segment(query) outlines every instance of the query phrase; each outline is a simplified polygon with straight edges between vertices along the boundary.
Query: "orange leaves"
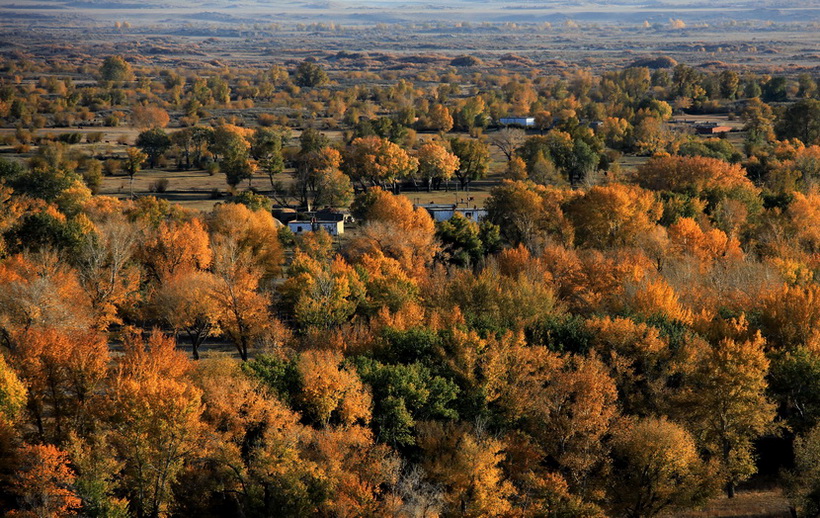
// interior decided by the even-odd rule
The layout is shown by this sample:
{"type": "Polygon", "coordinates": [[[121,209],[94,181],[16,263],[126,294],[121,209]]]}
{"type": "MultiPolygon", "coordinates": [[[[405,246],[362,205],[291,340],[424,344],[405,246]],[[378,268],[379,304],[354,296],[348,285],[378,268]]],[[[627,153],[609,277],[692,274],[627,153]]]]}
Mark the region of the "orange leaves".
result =
{"type": "Polygon", "coordinates": [[[201,428],[200,415],[202,411],[200,402],[201,392],[189,382],[186,375],[191,366],[184,354],[175,350],[173,340],[155,331],[147,341],[135,334],[126,337],[123,356],[118,360],[111,388],[107,417],[112,427],[111,442],[120,457],[125,460],[124,479],[133,508],[145,515],[157,515],[166,512],[170,501],[170,486],[182,468],[185,460],[197,449],[201,428]]]}
{"type": "Polygon", "coordinates": [[[615,385],[602,363],[594,357],[562,357],[542,347],[520,347],[511,348],[506,361],[508,374],[501,392],[500,403],[510,419],[523,418],[524,427],[539,443],[545,453],[554,459],[571,478],[573,483],[579,483],[602,459],[604,450],[600,441],[617,413],[617,394],[615,385]]]}
{"type": "Polygon", "coordinates": [[[805,195],[795,191],[793,200],[786,212],[788,219],[787,229],[806,252],[815,254],[820,252],[820,194],[812,193],[805,195]]]}
{"type": "Polygon", "coordinates": [[[156,279],[163,281],[173,275],[198,269],[205,269],[210,266],[212,258],[208,235],[202,222],[198,218],[187,222],[164,221],[159,224],[158,228],[146,237],[142,245],[141,255],[148,269],[156,279]]]}
{"type": "Polygon", "coordinates": [[[731,260],[740,260],[743,256],[739,241],[734,238],[729,238],[722,230],[714,229],[705,232],[692,218],[681,218],[676,222],[668,227],[668,235],[670,242],[670,251],[673,255],[682,254],[690,254],[696,257],[704,269],[719,259],[731,260]]]}
{"type": "Polygon", "coordinates": [[[661,207],[654,194],[635,186],[619,184],[612,184],[605,186],[595,186],[582,196],[570,202],[567,206],[567,212],[575,227],[576,239],[578,244],[591,247],[604,248],[635,245],[640,238],[652,231],[662,214],[661,207]]]}
{"type": "Polygon", "coordinates": [[[124,356],[117,361],[117,368],[118,378],[139,380],[148,379],[159,376],[174,379],[179,379],[186,375],[193,367],[182,351],[177,351],[175,342],[172,338],[155,329],[146,340],[134,329],[127,329],[123,344],[124,356]]]}
{"type": "Polygon", "coordinates": [[[690,157],[667,156],[654,158],[637,169],[636,180],[642,187],[658,191],[664,190],[678,192],[693,191],[697,193],[710,189],[726,191],[739,188],[757,191],[741,166],[729,163],[719,159],[696,156],[690,157]]]}
{"type": "Polygon", "coordinates": [[[565,217],[561,204],[573,197],[573,193],[523,182],[505,180],[501,185],[493,188],[486,206],[491,221],[500,226],[502,233],[511,244],[520,243],[532,248],[552,236],[561,243],[570,243],[573,235],[572,227],[565,217]]]}
{"type": "Polygon", "coordinates": [[[500,516],[512,510],[510,498],[516,493],[510,482],[505,480],[500,465],[504,459],[504,446],[501,441],[475,433],[463,425],[430,422],[420,425],[419,444],[425,453],[424,467],[430,478],[448,488],[445,498],[448,506],[452,511],[468,517],[500,516]]]}
{"type": "Polygon", "coordinates": [[[692,312],[681,303],[677,294],[672,286],[661,277],[652,279],[647,279],[638,283],[627,285],[623,302],[623,307],[627,308],[635,313],[647,317],[659,315],[674,321],[686,323],[692,323],[692,312]]]}
{"type": "Polygon", "coordinates": [[[354,204],[359,206],[360,217],[366,221],[358,236],[352,239],[346,248],[347,255],[355,262],[364,255],[382,253],[386,256],[397,260],[405,271],[414,276],[423,275],[425,267],[430,263],[439,248],[435,240],[435,223],[424,208],[414,208],[409,199],[403,196],[396,196],[377,188],[372,188],[354,204]]]}
{"type": "Polygon", "coordinates": [[[21,469],[17,471],[13,484],[13,489],[23,504],[23,509],[10,512],[7,516],[21,518],[58,518],[75,515],[81,504],[81,500],[71,488],[75,480],[75,474],[68,465],[69,459],[65,453],[52,445],[24,445],[18,453],[22,461],[21,469]]]}
{"type": "Polygon", "coordinates": [[[380,185],[387,183],[391,183],[397,179],[411,176],[418,168],[419,160],[411,156],[399,146],[385,139],[375,136],[356,138],[345,152],[343,166],[345,172],[354,180],[366,181],[380,185]]]}
{"type": "Polygon", "coordinates": [[[88,331],[61,332],[52,328],[42,329],[34,328],[14,335],[14,353],[11,359],[28,387],[31,411],[38,424],[40,436],[57,441],[64,439],[69,430],[88,426],[90,417],[89,400],[94,397],[97,389],[106,375],[108,362],[107,347],[104,337],[88,331]]]}
{"type": "Polygon", "coordinates": [[[817,347],[820,342],[820,333],[817,328],[820,324],[820,287],[814,284],[806,286],[784,286],[776,292],[763,299],[762,309],[763,331],[773,348],[790,350],[799,346],[817,347]]]}
{"type": "Polygon", "coordinates": [[[283,259],[283,250],[278,238],[278,227],[270,212],[263,210],[253,211],[243,204],[229,203],[215,207],[208,220],[208,225],[216,237],[236,240],[240,247],[248,252],[252,256],[253,260],[263,271],[266,277],[272,277],[280,273],[283,259]]]}
{"type": "Polygon", "coordinates": [[[371,396],[365,388],[355,372],[346,367],[340,367],[344,358],[336,351],[306,351],[300,355],[297,368],[301,381],[302,388],[299,398],[310,416],[318,422],[326,426],[333,415],[344,425],[351,425],[359,421],[367,423],[370,419],[371,396]]]}
{"type": "Polygon", "coordinates": [[[36,327],[49,327],[65,329],[84,329],[88,327],[92,313],[88,298],[81,288],[76,272],[70,268],[53,253],[44,252],[39,254],[11,256],[0,263],[0,326],[8,330],[25,329],[36,327]]]}

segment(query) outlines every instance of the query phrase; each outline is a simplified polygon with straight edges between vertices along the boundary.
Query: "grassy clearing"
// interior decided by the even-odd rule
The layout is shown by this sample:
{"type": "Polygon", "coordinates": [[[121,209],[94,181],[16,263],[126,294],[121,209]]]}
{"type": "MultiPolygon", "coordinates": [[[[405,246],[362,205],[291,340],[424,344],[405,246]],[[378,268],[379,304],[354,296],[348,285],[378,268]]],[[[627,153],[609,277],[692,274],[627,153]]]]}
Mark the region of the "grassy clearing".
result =
{"type": "Polygon", "coordinates": [[[702,511],[666,515],[671,518],[791,518],[788,502],[780,489],[738,492],[736,498],[732,499],[721,497],[711,501],[702,511]]]}

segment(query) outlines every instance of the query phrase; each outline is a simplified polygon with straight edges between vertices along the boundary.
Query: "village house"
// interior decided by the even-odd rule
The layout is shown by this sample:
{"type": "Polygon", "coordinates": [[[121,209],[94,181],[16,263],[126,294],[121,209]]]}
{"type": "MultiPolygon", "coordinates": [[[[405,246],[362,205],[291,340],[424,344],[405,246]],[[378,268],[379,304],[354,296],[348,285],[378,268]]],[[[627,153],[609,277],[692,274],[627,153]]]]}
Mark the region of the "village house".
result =
{"type": "Polygon", "coordinates": [[[295,234],[299,234],[317,231],[321,229],[323,230],[332,236],[338,236],[344,233],[344,220],[332,221],[311,219],[310,221],[304,221],[296,220],[288,222],[288,229],[295,234]]]}
{"type": "Polygon", "coordinates": [[[437,222],[448,220],[452,218],[454,214],[458,213],[467,219],[478,222],[484,219],[488,215],[487,210],[483,208],[479,208],[475,205],[471,208],[468,206],[463,207],[458,204],[421,204],[416,206],[426,209],[430,214],[433,219],[437,222]]]}

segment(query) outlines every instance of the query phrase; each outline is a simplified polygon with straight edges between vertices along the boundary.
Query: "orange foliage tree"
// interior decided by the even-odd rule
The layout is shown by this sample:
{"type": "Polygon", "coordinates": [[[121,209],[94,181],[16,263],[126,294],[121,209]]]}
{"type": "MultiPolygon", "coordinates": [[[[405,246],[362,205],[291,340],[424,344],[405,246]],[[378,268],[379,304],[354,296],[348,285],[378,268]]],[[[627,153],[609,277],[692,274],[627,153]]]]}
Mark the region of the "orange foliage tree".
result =
{"type": "Polygon", "coordinates": [[[64,452],[52,445],[24,445],[19,452],[19,456],[22,460],[22,465],[15,477],[12,487],[21,504],[19,510],[12,510],[7,516],[18,518],[58,518],[75,515],[80,506],[81,501],[71,487],[75,480],[75,473],[69,466],[69,460],[64,452]]]}
{"type": "Polygon", "coordinates": [[[110,440],[120,458],[124,460],[123,479],[132,508],[138,516],[157,516],[166,512],[171,499],[171,487],[187,460],[200,450],[201,420],[201,391],[194,386],[187,377],[192,366],[183,353],[176,350],[174,341],[155,330],[147,340],[133,332],[125,337],[124,355],[118,359],[113,371],[106,417],[111,427],[110,440]]]}

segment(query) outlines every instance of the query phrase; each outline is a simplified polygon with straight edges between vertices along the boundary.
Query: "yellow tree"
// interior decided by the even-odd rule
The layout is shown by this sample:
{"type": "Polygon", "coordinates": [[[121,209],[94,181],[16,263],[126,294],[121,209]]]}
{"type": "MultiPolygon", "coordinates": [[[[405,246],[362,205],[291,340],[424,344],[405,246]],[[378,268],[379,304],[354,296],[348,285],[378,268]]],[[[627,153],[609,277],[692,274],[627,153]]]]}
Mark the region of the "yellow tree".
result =
{"type": "Polygon", "coordinates": [[[199,360],[199,348],[206,338],[219,332],[218,320],[220,315],[216,301],[211,295],[218,290],[218,279],[211,273],[198,271],[182,273],[169,278],[154,293],[151,305],[154,315],[158,320],[167,322],[174,330],[175,334],[182,330],[186,333],[192,344],[192,353],[195,360],[199,360]]]}
{"type": "Polygon", "coordinates": [[[203,222],[197,218],[187,222],[165,221],[161,222],[158,227],[149,233],[142,242],[140,256],[151,276],[156,280],[161,282],[174,275],[206,269],[211,265],[212,253],[209,243],[209,238],[203,222]]]}
{"type": "Polygon", "coordinates": [[[178,476],[186,460],[201,448],[201,392],[187,379],[191,365],[183,353],[177,351],[173,340],[156,331],[146,340],[133,332],[125,336],[124,353],[113,368],[106,418],[111,427],[110,440],[118,455],[124,462],[123,479],[133,511],[138,516],[158,516],[167,513],[172,500],[171,486],[178,476]]]}
{"type": "Polygon", "coordinates": [[[138,266],[132,263],[132,259],[135,253],[138,238],[136,228],[119,215],[110,216],[95,225],[95,239],[89,239],[85,241],[77,259],[79,280],[90,299],[95,319],[95,327],[104,331],[111,323],[121,323],[116,312],[128,301],[133,301],[137,296],[140,273],[138,266]]]}
{"type": "Polygon", "coordinates": [[[270,315],[268,298],[257,290],[264,272],[255,265],[252,256],[234,238],[223,238],[214,244],[214,271],[217,281],[210,294],[216,304],[219,326],[234,344],[243,360],[247,360],[250,348],[262,342],[269,330],[275,328],[275,319],[270,315]]]}
{"type": "Polygon", "coordinates": [[[617,515],[632,518],[650,518],[665,512],[694,507],[705,501],[712,492],[711,477],[707,467],[699,457],[693,437],[682,427],[664,418],[629,419],[615,430],[612,441],[614,462],[609,491],[609,507],[617,515]]]}
{"type": "Polygon", "coordinates": [[[342,366],[343,358],[339,351],[310,350],[299,355],[297,366],[301,389],[297,397],[300,405],[308,416],[323,427],[327,427],[332,418],[343,425],[347,426],[360,422],[366,425],[370,419],[371,396],[353,369],[342,366]]]}
{"type": "Polygon", "coordinates": [[[471,431],[463,425],[428,422],[419,426],[419,444],[425,454],[423,466],[430,479],[444,486],[448,512],[468,517],[504,516],[513,511],[510,500],[516,493],[511,483],[505,479],[500,465],[504,459],[504,445],[501,441],[471,431]]]}
{"type": "Polygon", "coordinates": [[[460,162],[458,157],[448,151],[441,145],[434,142],[426,142],[419,147],[416,154],[419,163],[417,173],[413,176],[414,180],[418,178],[427,183],[427,190],[430,191],[434,186],[438,188],[442,181],[448,181],[459,167],[460,162]]]}
{"type": "Polygon", "coordinates": [[[247,251],[254,260],[259,268],[263,270],[266,278],[272,278],[281,273],[281,264],[283,260],[283,250],[278,237],[279,227],[269,211],[261,210],[253,210],[242,204],[230,203],[216,206],[207,220],[212,235],[226,237],[230,236],[242,250],[247,251]]]}
{"type": "Polygon", "coordinates": [[[609,368],[610,374],[617,384],[620,402],[625,413],[635,415],[650,415],[659,413],[665,400],[666,388],[670,378],[675,372],[671,366],[673,359],[667,340],[662,337],[656,328],[624,318],[590,318],[586,323],[587,328],[593,333],[593,348],[601,359],[609,368]]]}
{"type": "Polygon", "coordinates": [[[380,251],[386,256],[395,259],[408,273],[415,275],[422,271],[432,260],[438,249],[435,239],[435,224],[427,211],[421,207],[414,208],[410,200],[403,196],[396,196],[378,188],[372,188],[365,193],[359,196],[352,207],[354,214],[365,222],[358,236],[348,243],[346,253],[353,261],[362,256],[380,251]]]}
{"type": "Polygon", "coordinates": [[[288,278],[280,288],[287,306],[293,313],[298,323],[305,329],[310,328],[327,329],[338,326],[348,321],[364,298],[364,287],[357,272],[338,255],[328,263],[297,250],[289,268],[288,278]]]}
{"type": "Polygon", "coordinates": [[[720,464],[720,476],[729,498],[734,497],[736,484],[754,474],[756,470],[753,453],[753,441],[773,429],[776,407],[766,396],[767,384],[766,379],[769,363],[764,351],[765,340],[759,334],[747,340],[726,338],[702,351],[695,369],[685,380],[685,388],[679,396],[677,411],[693,432],[700,445],[720,464]]]}
{"type": "Polygon", "coordinates": [[[388,140],[375,136],[356,138],[345,151],[342,169],[351,179],[360,181],[364,185],[366,181],[373,185],[386,186],[401,178],[409,177],[414,174],[419,164],[418,159],[409,155],[405,150],[388,140]]]}
{"type": "Polygon", "coordinates": [[[602,441],[617,413],[617,392],[615,384],[600,361],[594,358],[572,357],[564,358],[541,347],[512,347],[506,357],[507,374],[500,386],[500,402],[509,420],[523,419],[524,429],[536,440],[546,456],[557,464],[574,488],[583,488],[588,475],[606,463],[606,449],[602,441]]]}
{"type": "Polygon", "coordinates": [[[576,239],[579,244],[590,247],[603,248],[634,245],[643,235],[652,232],[663,211],[654,194],[635,186],[619,184],[613,184],[606,186],[595,186],[582,196],[575,199],[568,204],[567,212],[575,227],[576,239]]]}
{"type": "Polygon", "coordinates": [[[441,104],[434,104],[430,109],[428,113],[429,127],[434,130],[438,131],[441,133],[446,133],[452,129],[454,124],[454,121],[449,109],[445,106],[441,104]]]}

